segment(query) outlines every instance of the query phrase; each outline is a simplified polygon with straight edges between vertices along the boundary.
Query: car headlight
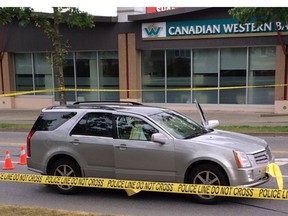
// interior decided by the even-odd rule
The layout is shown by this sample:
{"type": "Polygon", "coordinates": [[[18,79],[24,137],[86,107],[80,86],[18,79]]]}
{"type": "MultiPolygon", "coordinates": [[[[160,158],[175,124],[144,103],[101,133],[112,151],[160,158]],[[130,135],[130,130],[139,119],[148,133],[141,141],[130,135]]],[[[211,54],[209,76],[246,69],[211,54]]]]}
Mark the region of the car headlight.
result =
{"type": "Polygon", "coordinates": [[[239,168],[247,168],[252,166],[250,161],[247,155],[246,154],[246,153],[239,151],[233,151],[235,159],[239,168]]]}

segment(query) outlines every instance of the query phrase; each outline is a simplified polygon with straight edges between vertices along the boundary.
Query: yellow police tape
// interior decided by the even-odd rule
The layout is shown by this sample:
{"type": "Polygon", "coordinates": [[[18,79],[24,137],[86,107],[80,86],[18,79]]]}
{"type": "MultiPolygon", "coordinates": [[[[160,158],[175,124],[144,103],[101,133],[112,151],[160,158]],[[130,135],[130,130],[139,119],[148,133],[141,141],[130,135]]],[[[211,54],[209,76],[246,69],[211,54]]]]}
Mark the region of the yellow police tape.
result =
{"type": "Polygon", "coordinates": [[[112,179],[98,178],[74,177],[53,176],[45,175],[24,174],[14,173],[0,173],[0,181],[18,182],[27,183],[43,184],[76,186],[111,189],[125,189],[128,195],[132,195],[141,191],[160,192],[173,193],[206,195],[231,197],[250,198],[255,198],[275,200],[288,200],[288,190],[284,189],[256,188],[244,187],[221,186],[207,185],[202,185],[178,183],[156,182],[112,179]]]}
{"type": "Polygon", "coordinates": [[[270,163],[270,164],[266,166],[266,173],[267,173],[276,178],[278,187],[279,189],[283,189],[283,180],[282,173],[279,166],[278,165],[274,163],[270,163]]]}
{"type": "Polygon", "coordinates": [[[206,87],[184,88],[167,88],[165,89],[161,87],[162,88],[136,89],[104,89],[96,88],[98,89],[92,88],[61,88],[47,89],[39,90],[23,91],[6,93],[4,94],[0,94],[0,97],[9,97],[23,95],[36,94],[56,92],[61,92],[59,91],[68,92],[120,92],[148,92],[169,91],[201,91],[220,90],[243,89],[250,88],[248,89],[255,88],[266,88],[279,87],[283,87],[288,86],[288,84],[272,84],[274,85],[270,85],[244,86],[237,86],[215,87],[206,87]]]}

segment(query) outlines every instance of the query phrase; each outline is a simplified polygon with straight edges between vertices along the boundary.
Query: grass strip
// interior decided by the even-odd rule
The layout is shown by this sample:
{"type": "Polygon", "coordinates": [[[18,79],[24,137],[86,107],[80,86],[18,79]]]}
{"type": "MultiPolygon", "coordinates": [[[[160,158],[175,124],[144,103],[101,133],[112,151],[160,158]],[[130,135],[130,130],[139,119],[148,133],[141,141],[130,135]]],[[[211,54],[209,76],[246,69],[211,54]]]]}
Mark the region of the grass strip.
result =
{"type": "Polygon", "coordinates": [[[91,213],[76,211],[56,210],[43,208],[36,208],[26,207],[7,205],[0,205],[0,216],[29,216],[33,215],[50,216],[108,216],[108,215],[93,213],[91,213]]]}
{"type": "Polygon", "coordinates": [[[0,129],[4,129],[19,130],[30,130],[32,128],[32,124],[21,124],[5,123],[0,123],[0,129]]]}
{"type": "Polygon", "coordinates": [[[242,133],[288,133],[288,127],[286,126],[247,126],[243,125],[245,126],[222,126],[218,127],[218,129],[230,131],[242,133]]]}

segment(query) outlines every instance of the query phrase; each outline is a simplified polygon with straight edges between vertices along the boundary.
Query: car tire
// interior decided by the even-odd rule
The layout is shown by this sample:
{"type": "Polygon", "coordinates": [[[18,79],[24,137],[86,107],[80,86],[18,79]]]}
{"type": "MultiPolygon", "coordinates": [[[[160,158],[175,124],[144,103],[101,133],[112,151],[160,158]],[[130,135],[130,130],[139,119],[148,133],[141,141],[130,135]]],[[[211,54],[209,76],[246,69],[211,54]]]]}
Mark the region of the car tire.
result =
{"type": "MultiPolygon", "coordinates": [[[[49,174],[55,176],[60,176],[77,177],[81,177],[81,173],[80,169],[78,165],[75,161],[72,160],[67,158],[63,158],[56,161],[52,164],[49,174]]],[[[74,194],[80,191],[80,187],[76,186],[60,185],[56,185],[54,186],[60,193],[65,194],[74,194]]]]}
{"type": "MultiPolygon", "coordinates": [[[[198,184],[224,186],[228,186],[229,182],[226,175],[224,171],[216,165],[210,164],[203,164],[198,166],[191,171],[189,176],[188,183],[193,184],[198,184]]],[[[226,197],[221,196],[199,195],[201,194],[197,195],[193,195],[193,198],[196,202],[204,204],[216,204],[223,201],[226,197]]]]}

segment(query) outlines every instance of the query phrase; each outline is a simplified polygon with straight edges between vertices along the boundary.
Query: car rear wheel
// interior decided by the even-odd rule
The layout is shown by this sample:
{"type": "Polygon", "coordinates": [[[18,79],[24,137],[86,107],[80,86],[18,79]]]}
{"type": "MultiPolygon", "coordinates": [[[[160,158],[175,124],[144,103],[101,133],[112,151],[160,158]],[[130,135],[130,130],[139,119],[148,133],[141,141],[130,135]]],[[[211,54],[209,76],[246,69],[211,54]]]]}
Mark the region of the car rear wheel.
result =
{"type": "MultiPolygon", "coordinates": [[[[53,163],[50,170],[50,175],[57,176],[77,177],[81,177],[81,172],[79,167],[77,163],[70,159],[64,158],[59,160],[58,160],[53,163]]],[[[73,194],[78,192],[80,188],[79,187],[64,185],[56,185],[55,187],[60,193],[65,194],[73,194]]]]}
{"type": "MultiPolygon", "coordinates": [[[[229,184],[227,177],[223,170],[217,166],[212,164],[204,164],[198,166],[190,172],[188,183],[195,184],[211,185],[220,186],[228,186],[229,184]]],[[[197,202],[205,204],[215,204],[220,202],[224,200],[226,198],[225,197],[209,195],[193,195],[193,197],[197,202]]]]}

